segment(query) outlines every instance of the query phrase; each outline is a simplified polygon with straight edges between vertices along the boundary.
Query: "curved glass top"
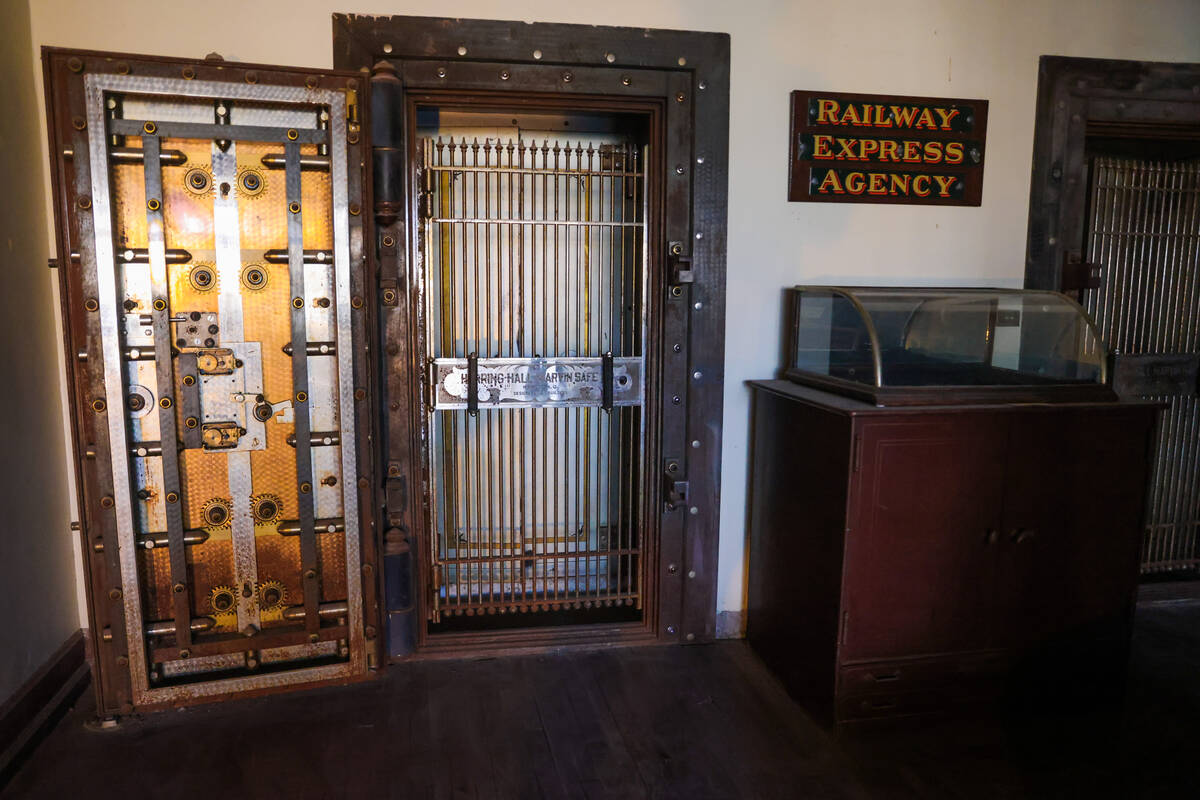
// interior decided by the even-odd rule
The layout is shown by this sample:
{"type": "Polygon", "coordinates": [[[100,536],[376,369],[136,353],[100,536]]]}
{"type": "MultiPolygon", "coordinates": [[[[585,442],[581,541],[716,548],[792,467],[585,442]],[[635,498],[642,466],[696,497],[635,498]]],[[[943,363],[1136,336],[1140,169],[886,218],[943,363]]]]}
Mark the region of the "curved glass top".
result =
{"type": "Polygon", "coordinates": [[[1107,380],[1107,351],[1093,324],[1077,303],[1063,294],[1038,290],[867,288],[810,286],[791,289],[790,373],[800,372],[875,387],[1032,387],[1074,385],[1104,385],[1107,380]]]}

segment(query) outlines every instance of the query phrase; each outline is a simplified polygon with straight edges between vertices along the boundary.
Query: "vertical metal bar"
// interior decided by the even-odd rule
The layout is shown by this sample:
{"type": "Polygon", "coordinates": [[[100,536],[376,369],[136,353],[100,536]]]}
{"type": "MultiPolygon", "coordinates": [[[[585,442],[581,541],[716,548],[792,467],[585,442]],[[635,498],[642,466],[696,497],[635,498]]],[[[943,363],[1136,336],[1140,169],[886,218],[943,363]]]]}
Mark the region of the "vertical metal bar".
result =
{"type": "MultiPolygon", "coordinates": [[[[306,319],[306,303],[303,249],[303,220],[300,151],[298,142],[289,141],[284,143],[286,202],[288,206],[287,223],[287,247],[291,313],[292,374],[298,515],[300,526],[301,584],[303,588],[306,630],[313,635],[319,630],[320,572],[314,523],[313,478],[311,443],[311,406],[308,401],[309,393],[306,319]]],[[[340,350],[339,357],[346,357],[340,350]]]]}
{"type": "MultiPolygon", "coordinates": [[[[241,250],[238,206],[236,142],[230,142],[224,151],[215,141],[212,146],[212,163],[214,186],[214,212],[215,258],[219,289],[218,304],[220,323],[219,340],[222,345],[239,344],[244,341],[242,303],[240,289],[241,250]]],[[[226,458],[232,508],[231,529],[236,584],[238,630],[259,629],[261,624],[255,590],[258,578],[257,557],[253,518],[250,503],[253,489],[250,456],[247,451],[230,452],[226,458]]]]}
{"type": "MultiPolygon", "coordinates": [[[[153,297],[152,323],[157,387],[159,402],[158,416],[160,435],[164,510],[167,522],[168,541],[176,644],[182,649],[191,645],[191,588],[188,581],[182,517],[183,498],[180,479],[178,441],[176,421],[174,368],[171,351],[170,314],[170,291],[165,258],[164,201],[160,155],[161,139],[157,136],[147,135],[142,137],[145,197],[147,204],[148,258],[153,297]]],[[[112,413],[123,413],[123,407],[113,408],[112,413]]]]}

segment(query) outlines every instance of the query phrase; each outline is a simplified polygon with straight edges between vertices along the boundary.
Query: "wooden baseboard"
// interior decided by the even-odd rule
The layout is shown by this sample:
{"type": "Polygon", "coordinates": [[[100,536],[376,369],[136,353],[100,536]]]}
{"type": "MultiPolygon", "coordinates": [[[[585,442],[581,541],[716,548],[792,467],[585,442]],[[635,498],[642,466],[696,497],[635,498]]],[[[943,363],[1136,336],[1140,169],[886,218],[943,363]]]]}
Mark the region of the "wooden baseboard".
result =
{"type": "Polygon", "coordinates": [[[86,661],[86,646],[83,630],[78,630],[6,701],[0,705],[0,788],[4,785],[17,765],[32,749],[61,709],[77,697],[89,674],[86,661]]]}

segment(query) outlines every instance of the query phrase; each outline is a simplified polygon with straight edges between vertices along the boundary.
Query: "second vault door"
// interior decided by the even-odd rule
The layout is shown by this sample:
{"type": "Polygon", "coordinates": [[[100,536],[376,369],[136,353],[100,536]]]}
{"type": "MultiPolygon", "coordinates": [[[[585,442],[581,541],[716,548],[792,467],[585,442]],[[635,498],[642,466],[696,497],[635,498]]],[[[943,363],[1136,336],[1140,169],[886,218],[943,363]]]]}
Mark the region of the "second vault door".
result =
{"type": "Polygon", "coordinates": [[[642,474],[644,470],[646,181],[647,149],[636,125],[609,118],[564,115],[495,121],[442,113],[435,124],[419,131],[426,346],[430,375],[429,412],[431,623],[446,630],[471,624],[465,617],[505,614],[524,623],[640,620],[643,603],[642,474]]]}

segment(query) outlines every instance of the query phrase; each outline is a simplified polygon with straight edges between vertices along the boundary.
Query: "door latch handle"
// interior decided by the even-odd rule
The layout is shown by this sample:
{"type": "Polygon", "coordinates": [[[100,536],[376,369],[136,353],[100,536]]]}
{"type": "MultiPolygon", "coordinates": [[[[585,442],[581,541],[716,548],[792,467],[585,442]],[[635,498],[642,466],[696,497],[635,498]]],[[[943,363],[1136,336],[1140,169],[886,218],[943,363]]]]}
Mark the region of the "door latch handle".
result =
{"type": "Polygon", "coordinates": [[[678,459],[666,459],[664,466],[664,487],[663,491],[664,501],[668,510],[673,510],[682,504],[686,504],[688,499],[689,485],[688,481],[683,478],[682,468],[678,459]]]}
{"type": "Polygon", "coordinates": [[[685,250],[684,243],[679,241],[671,241],[669,245],[669,256],[668,260],[670,273],[670,281],[671,285],[689,284],[694,282],[691,255],[685,250]]]}

